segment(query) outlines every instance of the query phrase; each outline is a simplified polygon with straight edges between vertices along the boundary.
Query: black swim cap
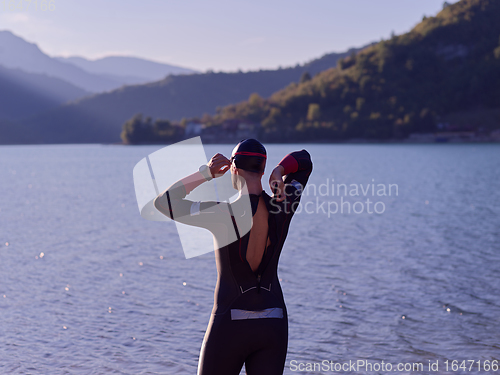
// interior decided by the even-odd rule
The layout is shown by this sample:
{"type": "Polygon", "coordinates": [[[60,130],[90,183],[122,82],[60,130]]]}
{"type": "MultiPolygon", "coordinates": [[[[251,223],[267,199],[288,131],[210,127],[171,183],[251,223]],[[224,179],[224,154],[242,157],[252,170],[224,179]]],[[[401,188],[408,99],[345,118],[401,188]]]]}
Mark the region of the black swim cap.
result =
{"type": "Polygon", "coordinates": [[[231,160],[235,162],[235,167],[251,172],[258,173],[262,174],[264,172],[267,155],[265,147],[261,143],[255,139],[246,139],[241,141],[233,150],[231,160]]]}

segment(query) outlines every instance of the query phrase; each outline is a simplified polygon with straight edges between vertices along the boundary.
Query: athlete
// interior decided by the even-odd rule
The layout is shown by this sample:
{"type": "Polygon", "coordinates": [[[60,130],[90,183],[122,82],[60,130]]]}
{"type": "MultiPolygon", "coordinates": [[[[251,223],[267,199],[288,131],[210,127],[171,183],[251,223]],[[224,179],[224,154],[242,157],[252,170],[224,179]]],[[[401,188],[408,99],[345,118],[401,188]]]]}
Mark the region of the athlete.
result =
{"type": "Polygon", "coordinates": [[[278,261],[287,234],[291,219],[299,203],[301,195],[313,168],[309,153],[304,150],[291,153],[285,156],[272,172],[269,181],[274,197],[269,196],[263,189],[261,183],[267,156],[264,146],[256,139],[245,139],[235,147],[229,160],[221,154],[214,155],[207,164],[200,167],[199,171],[179,180],[154,200],[155,208],[172,219],[187,224],[209,229],[214,234],[215,254],[218,276],[214,298],[214,305],[201,350],[197,375],[238,375],[244,363],[247,375],[277,375],[283,373],[287,351],[288,335],[287,311],[277,273],[278,261]],[[239,190],[240,196],[233,203],[219,202],[192,202],[185,196],[202,183],[224,175],[230,169],[233,187],[239,190]],[[246,211],[243,197],[250,201],[252,217],[246,211]],[[244,229],[249,222],[249,230],[244,229]]]}

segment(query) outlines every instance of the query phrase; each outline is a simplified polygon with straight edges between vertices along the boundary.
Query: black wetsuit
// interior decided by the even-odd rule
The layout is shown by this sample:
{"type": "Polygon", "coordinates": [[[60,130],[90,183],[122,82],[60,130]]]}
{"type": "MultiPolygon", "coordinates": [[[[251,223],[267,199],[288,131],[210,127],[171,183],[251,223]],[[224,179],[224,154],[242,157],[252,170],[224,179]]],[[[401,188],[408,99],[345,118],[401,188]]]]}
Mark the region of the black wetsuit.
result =
{"type": "MultiPolygon", "coordinates": [[[[312,169],[312,165],[308,151],[302,150],[290,154],[297,162],[295,171],[286,175],[285,182],[286,201],[278,202],[263,191],[261,194],[269,214],[268,219],[268,243],[258,268],[254,273],[246,259],[246,251],[250,235],[248,232],[241,237],[236,232],[237,240],[215,251],[218,274],[213,311],[203,343],[200,357],[198,375],[238,375],[244,363],[248,375],[275,375],[283,373],[287,351],[288,331],[287,312],[277,273],[279,257],[287,235],[291,219],[299,203],[301,193],[307,182],[312,169]]],[[[228,227],[228,231],[237,231],[235,216],[244,215],[238,207],[238,201],[232,203],[204,202],[193,202],[185,199],[186,191],[182,184],[178,182],[167,190],[169,202],[168,213],[166,207],[159,208],[162,212],[180,222],[206,228],[220,234],[220,223],[228,227]],[[229,214],[233,220],[229,224],[226,218],[229,214]],[[197,211],[193,213],[193,207],[197,207],[197,211]]],[[[250,194],[253,216],[256,211],[260,196],[250,194]]]]}

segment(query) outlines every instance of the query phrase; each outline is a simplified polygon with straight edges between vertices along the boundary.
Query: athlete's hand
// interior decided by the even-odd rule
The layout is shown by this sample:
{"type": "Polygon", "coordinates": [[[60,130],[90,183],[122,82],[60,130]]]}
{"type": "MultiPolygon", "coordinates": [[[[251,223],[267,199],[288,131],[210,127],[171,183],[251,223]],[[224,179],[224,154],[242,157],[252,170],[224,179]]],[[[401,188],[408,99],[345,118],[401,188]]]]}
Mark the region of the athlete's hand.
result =
{"type": "Polygon", "coordinates": [[[285,186],[283,181],[283,177],[284,169],[282,166],[278,165],[279,166],[275,167],[270,176],[269,182],[271,190],[275,199],[280,202],[284,201],[286,197],[285,194],[285,186]]]}
{"type": "Polygon", "coordinates": [[[230,168],[230,161],[223,155],[219,153],[216,153],[210,160],[207,164],[207,165],[210,170],[211,175],[215,178],[220,177],[226,173],[230,168]]]}

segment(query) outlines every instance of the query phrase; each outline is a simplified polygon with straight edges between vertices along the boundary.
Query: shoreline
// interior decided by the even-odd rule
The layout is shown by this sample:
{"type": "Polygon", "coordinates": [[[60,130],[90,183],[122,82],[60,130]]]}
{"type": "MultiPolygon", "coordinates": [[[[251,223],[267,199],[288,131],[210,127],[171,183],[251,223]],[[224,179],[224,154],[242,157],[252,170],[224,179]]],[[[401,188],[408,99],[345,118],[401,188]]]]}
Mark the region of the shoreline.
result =
{"type": "MultiPolygon", "coordinates": [[[[313,140],[282,142],[264,141],[268,145],[293,144],[321,144],[344,145],[360,145],[365,144],[374,145],[378,144],[382,145],[387,144],[413,145],[452,144],[500,144],[500,138],[494,137],[477,137],[469,139],[455,138],[440,138],[438,137],[431,139],[427,137],[412,137],[404,139],[398,139],[376,140],[357,138],[339,141],[325,140],[313,140]]],[[[28,146],[37,145],[41,146],[52,145],[94,145],[117,146],[148,146],[171,145],[186,139],[180,139],[175,142],[169,143],[146,143],[130,144],[122,142],[95,142],[75,143],[71,142],[65,143],[12,143],[0,144],[0,147],[5,146],[28,146]]],[[[225,139],[219,142],[213,142],[210,140],[204,140],[202,136],[202,141],[204,145],[223,144],[236,144],[238,140],[225,139]]]]}

